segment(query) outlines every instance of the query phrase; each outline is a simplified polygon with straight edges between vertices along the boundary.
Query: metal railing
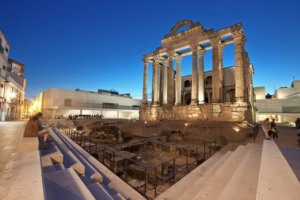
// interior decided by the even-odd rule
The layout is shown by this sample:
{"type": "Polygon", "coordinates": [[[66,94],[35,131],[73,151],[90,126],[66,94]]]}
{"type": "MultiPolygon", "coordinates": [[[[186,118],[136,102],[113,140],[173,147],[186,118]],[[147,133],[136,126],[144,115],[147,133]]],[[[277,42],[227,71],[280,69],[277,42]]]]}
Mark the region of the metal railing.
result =
{"type": "MultiPolygon", "coordinates": [[[[168,160],[164,160],[161,165],[151,166],[128,157],[122,158],[122,165],[118,166],[116,159],[118,156],[118,150],[116,150],[111,147],[106,146],[96,141],[90,136],[85,136],[80,132],[73,129],[62,127],[58,127],[61,133],[65,134],[90,154],[116,174],[125,181],[133,188],[143,195],[146,199],[154,199],[158,194],[158,190],[159,186],[165,183],[174,184],[183,177],[214,154],[218,149],[216,140],[208,141],[202,140],[203,148],[203,152],[199,153],[198,148],[195,150],[190,149],[178,148],[182,154],[168,160]],[[141,184],[137,186],[132,185],[128,180],[129,175],[131,178],[134,170],[137,174],[138,178],[141,182],[141,184]],[[185,156],[185,163],[182,165],[179,164],[179,160],[182,160],[185,156]]],[[[145,148],[150,148],[150,144],[145,148]]],[[[148,142],[144,142],[145,145],[148,142]]]]}

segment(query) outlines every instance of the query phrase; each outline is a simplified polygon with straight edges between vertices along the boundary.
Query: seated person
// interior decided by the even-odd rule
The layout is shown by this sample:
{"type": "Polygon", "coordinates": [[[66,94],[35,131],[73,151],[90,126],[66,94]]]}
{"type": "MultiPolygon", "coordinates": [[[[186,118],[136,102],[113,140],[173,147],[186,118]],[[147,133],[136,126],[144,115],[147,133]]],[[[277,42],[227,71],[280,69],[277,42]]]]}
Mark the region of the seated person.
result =
{"type": "Polygon", "coordinates": [[[40,118],[44,115],[40,112],[30,118],[26,125],[23,136],[26,137],[38,137],[42,138],[42,146],[45,150],[46,146],[46,143],[49,139],[49,128],[47,128],[43,129],[40,125],[40,118]]]}

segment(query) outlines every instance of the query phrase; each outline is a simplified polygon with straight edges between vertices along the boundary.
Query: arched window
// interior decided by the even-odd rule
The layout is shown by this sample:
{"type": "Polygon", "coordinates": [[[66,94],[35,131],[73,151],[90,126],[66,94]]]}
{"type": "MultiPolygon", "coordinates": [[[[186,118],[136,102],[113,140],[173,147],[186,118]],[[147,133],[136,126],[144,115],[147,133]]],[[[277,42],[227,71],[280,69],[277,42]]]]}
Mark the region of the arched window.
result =
{"type": "Polygon", "coordinates": [[[191,87],[191,81],[187,80],[184,82],[184,87],[191,87]]]}
{"type": "Polygon", "coordinates": [[[206,79],[206,85],[211,85],[212,83],[212,76],[208,76],[206,79]]]}

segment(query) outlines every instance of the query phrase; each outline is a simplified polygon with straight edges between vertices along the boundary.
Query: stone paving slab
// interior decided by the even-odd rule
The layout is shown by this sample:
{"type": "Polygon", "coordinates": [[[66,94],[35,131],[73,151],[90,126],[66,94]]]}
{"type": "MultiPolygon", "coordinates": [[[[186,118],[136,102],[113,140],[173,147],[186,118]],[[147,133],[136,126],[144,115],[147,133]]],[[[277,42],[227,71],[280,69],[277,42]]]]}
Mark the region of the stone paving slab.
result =
{"type": "Polygon", "coordinates": [[[10,160],[11,156],[14,152],[16,152],[19,141],[22,139],[25,126],[25,122],[0,122],[0,150],[1,148],[0,155],[0,177],[1,177],[3,169],[5,168],[6,163],[10,160]]]}
{"type": "Polygon", "coordinates": [[[11,200],[31,200],[33,196],[38,200],[44,199],[44,194],[42,176],[40,158],[39,151],[37,150],[35,151],[14,153],[11,157],[10,161],[6,163],[3,174],[0,179],[0,199],[11,200]]]}

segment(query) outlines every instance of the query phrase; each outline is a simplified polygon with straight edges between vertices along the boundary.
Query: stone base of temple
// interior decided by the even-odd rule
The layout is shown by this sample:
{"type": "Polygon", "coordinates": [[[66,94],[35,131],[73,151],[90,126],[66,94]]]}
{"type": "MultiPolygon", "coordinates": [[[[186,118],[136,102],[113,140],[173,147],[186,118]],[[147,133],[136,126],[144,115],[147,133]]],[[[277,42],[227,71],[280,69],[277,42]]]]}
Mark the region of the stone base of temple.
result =
{"type": "Polygon", "coordinates": [[[237,102],[233,103],[218,103],[195,105],[192,106],[188,105],[176,105],[172,106],[168,105],[157,106],[141,105],[139,116],[140,120],[145,121],[170,120],[184,120],[189,121],[206,120],[229,121],[243,121],[245,120],[249,122],[253,122],[252,115],[252,107],[250,104],[243,102],[237,102]]]}

